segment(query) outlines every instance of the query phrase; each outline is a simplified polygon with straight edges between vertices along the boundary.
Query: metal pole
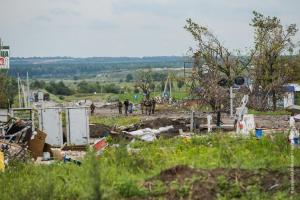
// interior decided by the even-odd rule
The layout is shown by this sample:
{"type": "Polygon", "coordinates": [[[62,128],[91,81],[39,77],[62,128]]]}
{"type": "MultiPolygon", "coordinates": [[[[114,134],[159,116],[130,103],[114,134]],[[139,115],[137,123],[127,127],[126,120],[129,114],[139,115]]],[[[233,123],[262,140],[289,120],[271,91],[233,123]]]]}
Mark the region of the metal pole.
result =
{"type": "Polygon", "coordinates": [[[190,125],[190,132],[193,132],[194,130],[194,117],[195,113],[193,109],[191,112],[190,125]]]}
{"type": "Polygon", "coordinates": [[[230,117],[233,118],[233,89],[231,85],[230,90],[230,117]]]}
{"type": "Polygon", "coordinates": [[[26,85],[27,83],[27,106],[30,107],[30,102],[29,99],[30,101],[29,97],[30,99],[29,91],[30,93],[29,84],[29,76],[27,71],[27,78],[26,83],[27,81],[26,85]]]}
{"type": "Polygon", "coordinates": [[[169,95],[170,97],[169,98],[171,104],[172,92],[172,88],[171,90],[172,84],[171,78],[169,78],[169,85],[170,89],[169,92],[170,94],[169,95]]]}
{"type": "Polygon", "coordinates": [[[24,86],[20,81],[20,85],[22,90],[21,90],[23,94],[23,101],[24,105],[22,106],[26,107],[28,106],[27,103],[27,99],[25,90],[24,86]]]}
{"type": "Polygon", "coordinates": [[[21,108],[21,100],[20,87],[20,82],[19,73],[18,76],[18,94],[19,104],[19,108],[21,108]]]}
{"type": "Polygon", "coordinates": [[[209,134],[212,130],[211,123],[212,118],[211,114],[208,114],[207,117],[207,124],[208,132],[209,134]]]}
{"type": "Polygon", "coordinates": [[[185,78],[185,66],[186,62],[184,62],[184,80],[185,78]]]}

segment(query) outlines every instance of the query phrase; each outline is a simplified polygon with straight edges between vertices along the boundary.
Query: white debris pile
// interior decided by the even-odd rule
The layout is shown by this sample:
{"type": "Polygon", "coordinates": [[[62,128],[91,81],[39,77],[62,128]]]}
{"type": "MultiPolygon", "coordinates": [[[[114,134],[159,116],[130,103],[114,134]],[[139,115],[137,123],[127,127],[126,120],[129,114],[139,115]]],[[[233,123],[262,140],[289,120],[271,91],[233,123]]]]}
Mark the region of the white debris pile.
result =
{"type": "Polygon", "coordinates": [[[172,126],[167,126],[165,127],[160,127],[159,129],[155,129],[147,128],[134,131],[126,132],[128,131],[123,131],[124,133],[139,139],[142,140],[150,142],[155,140],[159,134],[170,131],[171,130],[175,128],[172,126]]]}

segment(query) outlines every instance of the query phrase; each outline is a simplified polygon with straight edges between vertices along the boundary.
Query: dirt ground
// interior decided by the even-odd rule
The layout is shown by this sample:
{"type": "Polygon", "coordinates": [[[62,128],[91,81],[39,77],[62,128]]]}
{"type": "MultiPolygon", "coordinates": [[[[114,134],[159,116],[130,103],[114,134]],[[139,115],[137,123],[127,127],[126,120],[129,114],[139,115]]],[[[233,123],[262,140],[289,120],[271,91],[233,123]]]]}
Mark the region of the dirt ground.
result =
{"type": "MultiPolygon", "coordinates": [[[[129,116],[136,116],[140,117],[141,121],[143,122],[151,128],[157,128],[161,126],[167,126],[173,124],[169,121],[176,120],[180,120],[184,121],[188,123],[191,113],[190,111],[185,109],[174,107],[165,107],[160,105],[155,113],[155,114],[148,115],[142,114],[139,108],[132,114],[129,116]],[[157,121],[154,124],[153,121],[157,121]]],[[[259,116],[255,116],[255,122],[257,127],[268,129],[288,129],[289,125],[289,115],[272,115],[274,116],[266,115],[261,115],[259,116]]],[[[95,116],[108,117],[115,117],[120,115],[116,106],[112,105],[106,106],[98,107],[95,112],[95,116]]],[[[230,119],[228,114],[222,113],[221,121],[227,124],[233,124],[233,119],[230,119]]],[[[206,117],[206,113],[197,113],[196,117],[202,118],[205,122],[206,117]]],[[[216,114],[213,114],[213,124],[216,120],[216,114]]],[[[295,122],[299,129],[300,127],[300,122],[295,122]]],[[[125,116],[122,113],[121,116],[125,116]]]]}
{"type": "MultiPolygon", "coordinates": [[[[279,191],[289,191],[289,171],[273,170],[267,170],[263,169],[259,170],[231,169],[225,169],[221,168],[217,169],[197,169],[186,166],[180,165],[164,170],[158,175],[148,180],[144,183],[144,187],[149,191],[154,190],[159,182],[161,187],[167,188],[156,196],[151,197],[148,199],[158,199],[162,197],[165,199],[205,199],[210,200],[217,199],[217,194],[225,193],[233,198],[241,198],[244,193],[252,186],[258,187],[260,191],[268,193],[271,195],[279,191]],[[181,189],[185,187],[186,191],[181,189]],[[174,187],[174,183],[176,183],[176,187],[174,187]],[[238,191],[236,189],[238,185],[238,191]]],[[[300,193],[300,168],[295,168],[295,192],[300,193]]]]}

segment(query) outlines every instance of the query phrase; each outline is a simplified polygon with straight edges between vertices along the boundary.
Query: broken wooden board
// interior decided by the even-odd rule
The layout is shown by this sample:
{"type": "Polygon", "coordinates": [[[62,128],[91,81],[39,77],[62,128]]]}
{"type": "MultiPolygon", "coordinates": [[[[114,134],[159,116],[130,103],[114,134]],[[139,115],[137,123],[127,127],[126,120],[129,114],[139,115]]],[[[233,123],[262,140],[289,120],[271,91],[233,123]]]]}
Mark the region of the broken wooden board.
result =
{"type": "Polygon", "coordinates": [[[37,159],[37,157],[43,156],[43,151],[45,143],[45,141],[47,134],[39,130],[37,130],[37,134],[33,137],[35,138],[31,140],[29,140],[28,149],[31,153],[32,157],[35,159],[37,159]]]}

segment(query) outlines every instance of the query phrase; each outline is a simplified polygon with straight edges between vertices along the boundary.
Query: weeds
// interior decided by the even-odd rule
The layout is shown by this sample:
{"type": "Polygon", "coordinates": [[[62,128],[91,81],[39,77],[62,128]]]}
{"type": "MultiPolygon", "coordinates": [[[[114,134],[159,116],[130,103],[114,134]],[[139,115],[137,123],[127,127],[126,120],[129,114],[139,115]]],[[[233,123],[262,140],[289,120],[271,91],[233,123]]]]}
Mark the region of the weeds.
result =
{"type": "Polygon", "coordinates": [[[140,122],[140,118],[137,116],[125,116],[111,117],[107,117],[91,116],[90,121],[92,123],[101,124],[109,126],[126,126],[139,123],[140,122]]]}
{"type": "MultiPolygon", "coordinates": [[[[143,182],[151,177],[156,176],[164,169],[178,165],[185,164],[197,168],[207,169],[222,168],[237,168],[253,170],[262,168],[273,169],[288,169],[290,164],[289,149],[286,139],[284,135],[277,135],[272,139],[266,137],[259,140],[252,138],[245,139],[232,137],[220,134],[203,137],[195,137],[188,140],[180,138],[166,139],[159,139],[151,143],[137,142],[131,144],[131,148],[140,150],[133,153],[127,151],[127,142],[121,142],[119,147],[110,147],[106,149],[101,157],[95,157],[94,153],[89,153],[87,157],[83,159],[81,167],[71,164],[55,163],[48,166],[39,166],[29,163],[16,163],[8,168],[4,173],[0,173],[0,200],[13,199],[99,199],[142,198],[152,195],[159,195],[166,191],[165,187],[157,187],[151,191],[146,190],[143,186],[143,182]]],[[[219,182],[220,192],[220,199],[227,197],[222,192],[229,188],[231,197],[238,198],[246,194],[241,192],[240,184],[232,183],[227,183],[225,179],[220,178],[219,182]]],[[[244,186],[247,193],[248,199],[253,199],[257,196],[267,200],[268,195],[254,187],[248,187],[244,186]]],[[[190,189],[187,186],[178,188],[177,193],[183,198],[187,196],[190,189]]],[[[300,149],[295,149],[294,153],[295,159],[295,166],[300,166],[300,149]]],[[[286,194],[286,188],[282,193],[274,194],[279,199],[283,199],[286,194]]],[[[201,176],[194,179],[200,180],[201,176]]]]}

